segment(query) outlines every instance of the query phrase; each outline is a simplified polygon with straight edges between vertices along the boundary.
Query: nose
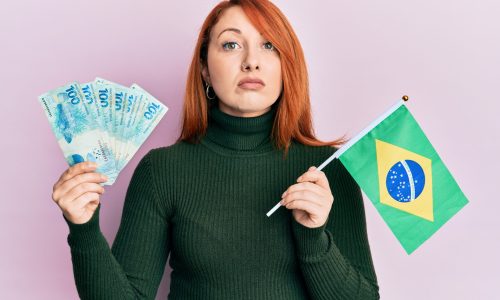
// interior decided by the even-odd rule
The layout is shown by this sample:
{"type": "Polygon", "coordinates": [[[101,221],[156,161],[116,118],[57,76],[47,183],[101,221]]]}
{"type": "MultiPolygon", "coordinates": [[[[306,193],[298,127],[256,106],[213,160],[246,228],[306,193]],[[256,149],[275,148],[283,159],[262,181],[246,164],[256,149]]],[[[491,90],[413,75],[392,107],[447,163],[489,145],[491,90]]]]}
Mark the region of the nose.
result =
{"type": "Polygon", "coordinates": [[[242,72],[246,72],[260,69],[259,63],[260,64],[258,55],[259,55],[256,50],[252,49],[248,49],[245,56],[243,57],[243,61],[241,65],[242,72]]]}

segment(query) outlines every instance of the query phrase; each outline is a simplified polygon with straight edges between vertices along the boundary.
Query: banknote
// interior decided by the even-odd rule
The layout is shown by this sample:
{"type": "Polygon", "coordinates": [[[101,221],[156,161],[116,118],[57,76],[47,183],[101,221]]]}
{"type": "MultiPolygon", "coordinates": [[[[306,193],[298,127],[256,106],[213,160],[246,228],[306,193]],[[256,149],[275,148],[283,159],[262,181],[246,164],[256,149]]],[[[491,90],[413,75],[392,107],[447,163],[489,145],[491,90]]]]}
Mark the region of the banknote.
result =
{"type": "Polygon", "coordinates": [[[103,185],[110,185],[114,183],[120,172],[132,158],[164,116],[169,108],[142,88],[136,84],[129,87],[98,77],[94,81],[81,84],[77,82],[72,82],[40,95],[38,98],[48,120],[52,130],[67,162],[71,166],[82,161],[95,161],[98,165],[97,172],[105,174],[109,179],[103,185]]]}
{"type": "Polygon", "coordinates": [[[124,133],[126,144],[126,148],[124,152],[124,155],[118,163],[120,168],[123,168],[130,160],[161,120],[169,109],[166,106],[138,85],[135,83],[130,87],[143,95],[141,99],[142,105],[138,107],[136,116],[134,123],[130,124],[124,133]]]}

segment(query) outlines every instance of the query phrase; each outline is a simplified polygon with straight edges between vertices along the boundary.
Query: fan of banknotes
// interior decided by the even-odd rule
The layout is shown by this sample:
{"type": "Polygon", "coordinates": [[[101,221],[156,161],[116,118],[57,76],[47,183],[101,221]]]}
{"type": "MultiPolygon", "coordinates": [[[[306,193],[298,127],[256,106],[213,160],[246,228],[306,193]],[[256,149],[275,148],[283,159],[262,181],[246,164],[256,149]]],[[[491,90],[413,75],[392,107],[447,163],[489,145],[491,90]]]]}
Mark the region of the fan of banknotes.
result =
{"type": "Polygon", "coordinates": [[[97,77],[93,82],[82,84],[73,82],[50,91],[41,95],[39,99],[66,160],[70,166],[85,161],[91,161],[96,162],[98,166],[96,172],[105,174],[109,180],[103,184],[110,185],[114,183],[119,173],[127,164],[167,112],[168,108],[146,91],[136,84],[128,87],[97,77]]]}

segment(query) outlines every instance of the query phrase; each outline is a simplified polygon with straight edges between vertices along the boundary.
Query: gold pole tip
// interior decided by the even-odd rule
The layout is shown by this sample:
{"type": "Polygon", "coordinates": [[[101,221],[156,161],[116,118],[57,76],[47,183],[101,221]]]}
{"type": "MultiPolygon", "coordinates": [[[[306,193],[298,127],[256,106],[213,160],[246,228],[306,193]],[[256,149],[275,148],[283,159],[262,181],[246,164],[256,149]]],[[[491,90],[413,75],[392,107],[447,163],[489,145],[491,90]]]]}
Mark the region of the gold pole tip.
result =
{"type": "Polygon", "coordinates": [[[406,95],[402,96],[402,98],[404,101],[408,101],[409,99],[410,98],[406,95]]]}

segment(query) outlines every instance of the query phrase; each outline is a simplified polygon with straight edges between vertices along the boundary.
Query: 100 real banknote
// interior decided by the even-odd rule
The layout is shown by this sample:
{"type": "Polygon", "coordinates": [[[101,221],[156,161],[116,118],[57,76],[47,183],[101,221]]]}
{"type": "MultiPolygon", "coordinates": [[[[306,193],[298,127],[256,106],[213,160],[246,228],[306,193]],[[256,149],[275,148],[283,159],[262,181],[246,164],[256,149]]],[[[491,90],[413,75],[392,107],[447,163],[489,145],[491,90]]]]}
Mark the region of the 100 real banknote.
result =
{"type": "Polygon", "coordinates": [[[98,166],[96,172],[105,174],[109,179],[103,185],[110,185],[114,183],[120,172],[127,164],[158,124],[168,110],[166,106],[146,91],[136,84],[128,87],[98,77],[92,82],[81,84],[76,81],[57,88],[39,96],[39,101],[48,119],[54,134],[67,162],[70,166],[85,161],[91,161],[96,162],[98,166]]]}

